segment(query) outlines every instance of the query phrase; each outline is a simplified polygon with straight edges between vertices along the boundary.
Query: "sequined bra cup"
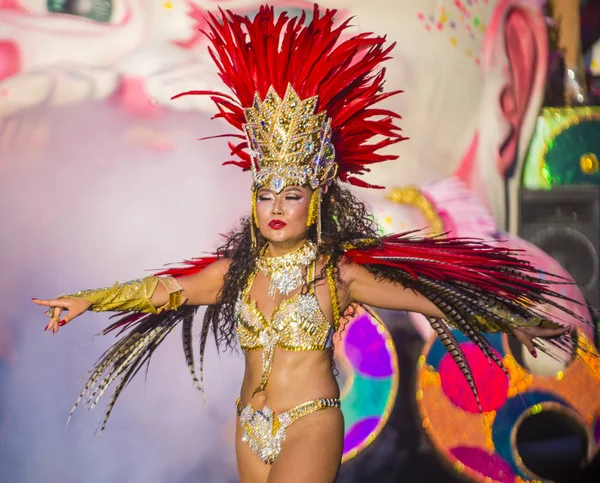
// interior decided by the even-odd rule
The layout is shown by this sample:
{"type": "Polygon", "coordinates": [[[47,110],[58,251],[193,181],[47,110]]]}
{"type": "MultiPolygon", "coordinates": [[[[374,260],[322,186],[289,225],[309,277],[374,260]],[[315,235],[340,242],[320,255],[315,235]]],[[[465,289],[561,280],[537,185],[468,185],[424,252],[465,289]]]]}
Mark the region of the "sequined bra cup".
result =
{"type": "MultiPolygon", "coordinates": [[[[275,350],[278,347],[286,350],[299,351],[322,350],[331,347],[333,335],[339,324],[339,307],[334,277],[332,267],[327,267],[327,279],[330,290],[334,312],[334,328],[324,315],[320,307],[312,286],[306,293],[299,292],[289,298],[283,300],[274,310],[270,321],[265,317],[258,308],[255,300],[251,299],[250,292],[256,273],[250,276],[246,287],[241,293],[236,304],[237,331],[241,346],[244,351],[263,349],[263,368],[259,386],[254,390],[253,395],[264,390],[268,381],[272,368],[275,350]]],[[[314,279],[316,263],[311,263],[307,268],[307,282],[314,279]]]]}

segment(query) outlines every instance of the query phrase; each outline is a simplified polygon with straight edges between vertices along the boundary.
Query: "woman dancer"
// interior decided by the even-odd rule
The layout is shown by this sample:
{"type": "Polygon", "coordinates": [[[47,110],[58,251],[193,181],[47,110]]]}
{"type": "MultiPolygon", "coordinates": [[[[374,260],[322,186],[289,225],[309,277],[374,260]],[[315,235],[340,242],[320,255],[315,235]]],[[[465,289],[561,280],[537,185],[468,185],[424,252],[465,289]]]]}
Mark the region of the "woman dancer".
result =
{"type": "Polygon", "coordinates": [[[238,130],[239,144],[229,143],[237,165],[252,172],[251,213],[214,256],[185,262],[181,268],[107,288],[86,291],[35,302],[48,307],[49,323],[46,329],[54,332],[87,310],[119,312],[125,314],[102,333],[119,330],[124,334],[99,360],[74,407],[85,397],[93,406],[110,385],[115,387],[102,424],[103,430],[118,395],[171,330],[181,322],[186,360],[196,386],[202,386],[195,373],[191,338],[193,318],[198,306],[207,306],[200,337],[200,368],[209,332],[213,332],[219,346],[231,347],[238,338],[245,355],[245,372],[237,408],[238,417],[236,451],[240,482],[332,482],[336,475],[342,455],[343,423],[337,384],[332,369],[332,338],[348,308],[356,304],[424,313],[462,370],[477,399],[477,391],[470,369],[449,327],[461,329],[495,364],[502,365],[481,333],[501,331],[514,334],[535,355],[535,337],[560,337],[567,329],[545,319],[538,306],[555,303],[551,297],[558,297],[532,266],[505,249],[470,240],[419,237],[414,233],[381,237],[365,206],[341,185],[342,181],[369,188],[359,177],[373,163],[395,159],[378,151],[404,139],[396,123],[399,115],[374,105],[397,92],[383,93],[384,70],[379,67],[394,46],[385,46],[385,39],[367,33],[341,40],[349,23],[334,27],[334,10],[321,15],[316,5],[312,20],[305,26],[304,17],[289,19],[285,13],[276,18],[271,7],[263,7],[253,20],[228,11],[209,18],[210,53],[232,95],[215,91],[192,91],[181,95],[210,95],[221,117],[238,130]]]}

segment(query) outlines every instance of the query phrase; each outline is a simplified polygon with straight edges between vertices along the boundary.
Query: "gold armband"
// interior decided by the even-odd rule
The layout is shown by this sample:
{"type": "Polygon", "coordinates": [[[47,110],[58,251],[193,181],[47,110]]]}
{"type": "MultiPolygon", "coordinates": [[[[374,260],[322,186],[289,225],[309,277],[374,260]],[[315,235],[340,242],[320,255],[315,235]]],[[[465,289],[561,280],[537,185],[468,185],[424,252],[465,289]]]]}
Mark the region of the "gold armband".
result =
{"type": "Polygon", "coordinates": [[[88,310],[99,312],[107,311],[126,312],[141,312],[157,314],[165,310],[174,310],[178,308],[186,301],[182,294],[183,289],[177,280],[171,276],[163,277],[150,276],[145,278],[131,281],[121,284],[116,284],[111,287],[81,291],[73,294],[67,294],[60,296],[86,300],[92,304],[88,310]],[[160,307],[155,307],[150,300],[159,282],[167,288],[169,295],[168,303],[160,307]]]}

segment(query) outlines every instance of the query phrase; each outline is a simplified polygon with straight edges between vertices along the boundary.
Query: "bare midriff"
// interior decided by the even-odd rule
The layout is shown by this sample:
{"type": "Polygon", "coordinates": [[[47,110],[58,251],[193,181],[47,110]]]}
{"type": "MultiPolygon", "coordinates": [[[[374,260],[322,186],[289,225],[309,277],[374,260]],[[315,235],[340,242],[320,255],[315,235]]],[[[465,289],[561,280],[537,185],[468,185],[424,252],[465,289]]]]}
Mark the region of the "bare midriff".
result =
{"type": "Polygon", "coordinates": [[[244,405],[251,403],[255,410],[262,409],[265,405],[270,407],[275,413],[286,411],[304,402],[321,398],[339,398],[340,393],[338,385],[333,373],[330,349],[303,351],[293,351],[280,348],[276,348],[272,370],[268,384],[264,391],[259,392],[252,397],[252,393],[259,384],[262,371],[262,349],[245,352],[245,372],[241,390],[241,398],[244,405]]]}

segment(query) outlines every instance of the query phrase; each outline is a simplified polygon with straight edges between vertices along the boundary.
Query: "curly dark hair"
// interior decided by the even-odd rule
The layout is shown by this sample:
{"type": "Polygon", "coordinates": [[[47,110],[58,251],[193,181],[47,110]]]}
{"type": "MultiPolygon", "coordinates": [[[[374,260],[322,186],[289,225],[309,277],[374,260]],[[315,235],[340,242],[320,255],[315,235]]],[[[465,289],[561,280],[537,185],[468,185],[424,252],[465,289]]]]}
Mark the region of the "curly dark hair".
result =
{"type": "MultiPolygon", "coordinates": [[[[200,336],[201,358],[203,354],[209,334],[212,330],[217,347],[233,349],[236,335],[235,316],[235,307],[239,294],[246,286],[249,277],[256,267],[256,260],[266,241],[256,229],[257,246],[253,248],[251,237],[251,219],[249,215],[241,221],[241,226],[229,234],[226,241],[217,251],[220,256],[231,259],[232,262],[224,278],[224,284],[218,296],[217,303],[208,307],[206,311],[200,336]]],[[[378,228],[374,218],[365,205],[348,190],[333,183],[323,198],[321,208],[321,243],[318,247],[318,256],[328,256],[337,277],[338,272],[338,263],[343,254],[342,243],[367,238],[379,238],[378,228]]],[[[309,231],[309,238],[316,243],[316,228],[313,224],[309,231]]],[[[325,267],[320,275],[315,279],[314,283],[325,277],[325,267]]]]}

